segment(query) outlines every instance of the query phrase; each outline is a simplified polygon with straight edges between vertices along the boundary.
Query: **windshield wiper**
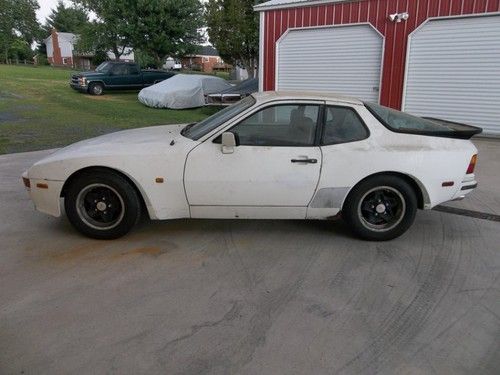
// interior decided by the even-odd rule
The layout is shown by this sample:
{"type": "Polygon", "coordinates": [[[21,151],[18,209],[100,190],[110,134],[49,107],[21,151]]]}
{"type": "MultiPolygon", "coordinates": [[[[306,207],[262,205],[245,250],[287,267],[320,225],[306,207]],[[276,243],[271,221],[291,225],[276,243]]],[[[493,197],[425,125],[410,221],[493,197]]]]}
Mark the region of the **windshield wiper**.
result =
{"type": "Polygon", "coordinates": [[[180,134],[184,136],[186,132],[187,131],[196,124],[196,122],[192,122],[194,123],[191,123],[187,125],[181,130],[180,134]]]}

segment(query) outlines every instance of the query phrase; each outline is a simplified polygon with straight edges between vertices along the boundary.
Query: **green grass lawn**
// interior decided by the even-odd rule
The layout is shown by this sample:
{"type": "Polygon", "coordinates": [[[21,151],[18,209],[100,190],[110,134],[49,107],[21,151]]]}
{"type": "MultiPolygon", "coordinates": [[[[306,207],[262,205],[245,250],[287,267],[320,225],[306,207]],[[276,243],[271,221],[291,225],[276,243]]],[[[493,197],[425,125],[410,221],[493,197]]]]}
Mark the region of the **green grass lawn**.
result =
{"type": "Polygon", "coordinates": [[[14,66],[0,65],[0,154],[36,150],[59,147],[87,138],[123,129],[165,124],[184,123],[199,121],[218,110],[211,107],[184,110],[150,109],[137,101],[137,92],[109,92],[97,97],[77,92],[69,87],[70,70],[47,67],[14,66]]]}

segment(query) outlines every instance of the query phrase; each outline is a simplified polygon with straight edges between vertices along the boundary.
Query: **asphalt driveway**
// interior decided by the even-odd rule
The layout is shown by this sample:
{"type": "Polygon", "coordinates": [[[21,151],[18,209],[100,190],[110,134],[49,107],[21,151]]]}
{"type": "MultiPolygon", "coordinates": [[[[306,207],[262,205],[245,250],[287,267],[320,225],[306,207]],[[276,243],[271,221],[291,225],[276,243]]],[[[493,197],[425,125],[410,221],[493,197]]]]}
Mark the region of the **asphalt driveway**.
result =
{"type": "Polygon", "coordinates": [[[497,374],[500,365],[500,224],[493,215],[500,215],[500,142],[483,140],[476,142],[480,149],[478,173],[480,186],[468,200],[450,204],[466,213],[472,210],[491,213],[490,220],[436,211],[420,211],[413,227],[402,238],[386,243],[363,242],[352,237],[342,222],[203,220],[142,223],[133,233],[122,239],[108,242],[88,239],[74,232],[64,217],[57,219],[35,212],[20,182],[20,172],[48,152],[0,155],[0,374],[336,374],[497,374]]]}

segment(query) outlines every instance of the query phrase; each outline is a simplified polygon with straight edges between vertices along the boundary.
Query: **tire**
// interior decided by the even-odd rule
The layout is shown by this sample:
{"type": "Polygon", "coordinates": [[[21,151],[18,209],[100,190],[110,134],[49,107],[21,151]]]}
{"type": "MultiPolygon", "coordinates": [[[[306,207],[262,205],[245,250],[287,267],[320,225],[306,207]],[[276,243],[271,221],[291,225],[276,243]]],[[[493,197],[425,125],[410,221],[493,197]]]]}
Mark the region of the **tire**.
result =
{"type": "Polygon", "coordinates": [[[342,216],[354,234],[364,240],[381,241],[391,240],[400,236],[407,231],[414,221],[418,205],[416,194],[413,188],[404,180],[396,176],[386,175],[379,175],[368,179],[358,184],[349,194],[342,210],[342,216]]]}
{"type": "Polygon", "coordinates": [[[96,83],[90,83],[88,89],[89,94],[99,96],[97,95],[102,95],[104,91],[104,87],[102,83],[94,82],[96,83]]]}
{"type": "Polygon", "coordinates": [[[76,177],[71,183],[66,192],[64,202],[66,214],[73,227],[86,236],[97,239],[114,239],[125,236],[139,220],[141,213],[141,202],[135,188],[123,177],[115,172],[102,170],[85,171],[76,177]]]}

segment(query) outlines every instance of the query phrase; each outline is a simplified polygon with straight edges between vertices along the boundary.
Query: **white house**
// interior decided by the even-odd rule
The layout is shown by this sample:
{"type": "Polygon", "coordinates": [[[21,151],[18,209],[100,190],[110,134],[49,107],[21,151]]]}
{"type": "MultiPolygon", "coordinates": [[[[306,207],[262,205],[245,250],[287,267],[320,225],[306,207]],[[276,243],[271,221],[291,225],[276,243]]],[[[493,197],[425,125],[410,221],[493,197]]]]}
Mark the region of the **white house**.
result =
{"type": "MultiPolygon", "coordinates": [[[[89,69],[91,65],[91,59],[94,55],[92,52],[88,53],[77,52],[74,47],[77,41],[79,36],[76,34],[64,32],[59,32],[53,29],[50,36],[43,41],[46,45],[48,61],[52,65],[61,66],[65,66],[84,69],[89,69]]],[[[134,60],[134,54],[131,49],[127,49],[125,53],[120,58],[120,60],[129,62],[134,60]]],[[[115,56],[113,52],[109,51],[107,55],[109,59],[115,59],[115,56]]]]}
{"type": "MultiPolygon", "coordinates": [[[[125,48],[125,49],[124,53],[120,56],[120,60],[126,62],[134,62],[134,58],[135,59],[133,50],[130,48],[125,48]]],[[[107,54],[108,58],[112,60],[115,60],[115,55],[112,51],[108,51],[107,54]]]]}

